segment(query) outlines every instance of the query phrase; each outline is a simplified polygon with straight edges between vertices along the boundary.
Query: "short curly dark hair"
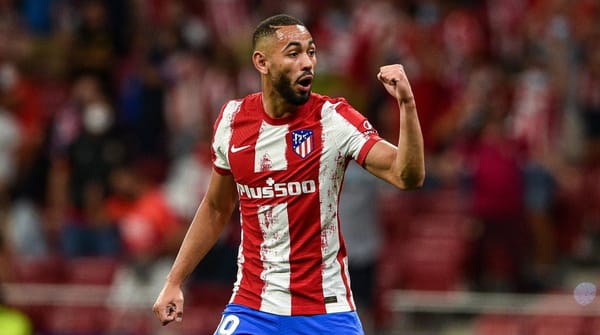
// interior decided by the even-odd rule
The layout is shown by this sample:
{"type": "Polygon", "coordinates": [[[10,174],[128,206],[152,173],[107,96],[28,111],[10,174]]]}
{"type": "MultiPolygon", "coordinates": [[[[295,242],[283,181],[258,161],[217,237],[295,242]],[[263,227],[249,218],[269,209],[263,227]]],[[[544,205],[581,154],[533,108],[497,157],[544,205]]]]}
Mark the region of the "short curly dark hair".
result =
{"type": "Polygon", "coordinates": [[[252,49],[255,50],[257,44],[260,39],[264,37],[271,36],[279,27],[283,26],[298,25],[305,26],[305,24],[300,20],[292,16],[285,14],[279,14],[270,17],[264,20],[258,25],[254,31],[252,39],[252,49]]]}

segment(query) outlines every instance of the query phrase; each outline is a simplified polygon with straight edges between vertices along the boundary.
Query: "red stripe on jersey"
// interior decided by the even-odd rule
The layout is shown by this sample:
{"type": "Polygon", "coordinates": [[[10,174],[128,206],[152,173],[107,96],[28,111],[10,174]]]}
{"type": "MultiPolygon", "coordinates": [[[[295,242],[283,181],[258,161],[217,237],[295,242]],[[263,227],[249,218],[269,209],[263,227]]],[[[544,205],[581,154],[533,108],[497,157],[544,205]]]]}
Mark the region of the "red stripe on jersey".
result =
{"type": "Polygon", "coordinates": [[[370,139],[361,149],[359,154],[356,160],[357,163],[362,166],[370,150],[380,139],[374,140],[376,139],[370,139]]]}
{"type": "MultiPolygon", "coordinates": [[[[289,227],[291,248],[290,253],[290,291],[292,295],[292,315],[305,314],[317,314],[326,313],[323,294],[321,236],[321,214],[318,207],[311,207],[311,204],[319,204],[319,192],[302,196],[316,198],[309,201],[297,197],[289,199],[288,206],[289,227]]],[[[290,125],[290,132],[286,139],[289,149],[286,154],[288,162],[293,166],[295,161],[302,161],[301,166],[312,167],[311,169],[299,169],[294,175],[294,179],[301,180],[312,180],[317,181],[317,190],[318,186],[320,160],[322,148],[322,126],[315,112],[321,109],[315,108],[312,115],[305,115],[305,119],[300,122],[295,122],[290,125]],[[292,151],[291,131],[310,128],[313,132],[314,143],[312,143],[313,151],[303,158],[292,151]]]]}
{"type": "Polygon", "coordinates": [[[231,171],[229,170],[220,168],[214,165],[213,164],[213,168],[218,174],[226,176],[227,175],[231,175],[231,171]]]}
{"type": "Polygon", "coordinates": [[[290,239],[291,243],[290,260],[293,260],[290,265],[291,274],[290,277],[290,287],[292,307],[292,315],[309,313],[310,314],[318,314],[326,312],[323,300],[321,248],[320,234],[321,230],[319,218],[320,213],[317,209],[303,208],[300,206],[294,206],[289,209],[288,213],[290,220],[290,239]],[[297,223],[310,222],[310,225],[302,225],[297,223]]]}

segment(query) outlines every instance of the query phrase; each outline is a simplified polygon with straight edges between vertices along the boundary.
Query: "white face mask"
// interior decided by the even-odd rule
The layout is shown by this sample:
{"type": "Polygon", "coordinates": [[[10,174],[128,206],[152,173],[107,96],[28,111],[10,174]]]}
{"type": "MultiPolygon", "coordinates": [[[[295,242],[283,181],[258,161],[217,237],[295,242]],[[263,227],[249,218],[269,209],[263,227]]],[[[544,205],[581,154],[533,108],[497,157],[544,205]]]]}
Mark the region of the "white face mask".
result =
{"type": "Polygon", "coordinates": [[[109,129],[113,122],[112,118],[111,113],[107,105],[100,103],[92,103],[85,107],[83,114],[83,124],[85,128],[89,133],[98,135],[104,133],[109,129]]]}

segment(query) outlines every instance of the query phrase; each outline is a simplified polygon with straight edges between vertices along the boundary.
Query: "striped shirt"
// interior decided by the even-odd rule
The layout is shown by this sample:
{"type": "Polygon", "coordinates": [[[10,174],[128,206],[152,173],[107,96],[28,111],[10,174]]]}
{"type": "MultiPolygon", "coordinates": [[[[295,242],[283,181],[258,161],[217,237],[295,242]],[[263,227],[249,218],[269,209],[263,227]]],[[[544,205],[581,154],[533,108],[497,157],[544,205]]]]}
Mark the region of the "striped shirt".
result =
{"type": "Polygon", "coordinates": [[[312,93],[308,102],[300,107],[292,116],[279,119],[270,118],[263,109],[261,93],[256,93],[239,100],[232,100],[224,105],[215,125],[212,149],[214,169],[221,174],[232,174],[239,194],[242,232],[238,258],[238,273],[230,302],[278,315],[311,315],[355,310],[347,267],[347,257],[338,217],[338,202],[345,169],[351,158],[362,164],[370,148],[381,139],[368,120],[342,98],[331,98],[312,93]]]}

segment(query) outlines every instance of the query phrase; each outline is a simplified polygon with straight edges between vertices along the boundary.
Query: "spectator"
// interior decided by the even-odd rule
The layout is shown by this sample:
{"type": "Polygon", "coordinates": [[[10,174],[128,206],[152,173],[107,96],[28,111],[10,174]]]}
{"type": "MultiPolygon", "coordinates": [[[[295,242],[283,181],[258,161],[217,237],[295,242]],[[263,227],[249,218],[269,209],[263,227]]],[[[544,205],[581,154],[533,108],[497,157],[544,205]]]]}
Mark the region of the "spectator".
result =
{"type": "Polygon", "coordinates": [[[110,21],[105,2],[99,0],[83,1],[80,9],[80,25],[76,27],[71,51],[71,68],[76,76],[87,74],[92,75],[98,78],[102,89],[111,96],[114,92],[113,77],[112,69],[116,60],[116,42],[110,28],[110,21]]]}
{"type": "Polygon", "coordinates": [[[591,36],[584,46],[584,61],[581,68],[577,88],[577,107],[583,130],[584,143],[586,160],[592,161],[600,156],[600,72],[600,30],[596,34],[591,36]]]}
{"type": "Polygon", "coordinates": [[[52,170],[50,179],[52,190],[50,190],[55,197],[64,198],[66,202],[61,204],[53,203],[49,205],[62,207],[64,212],[68,214],[63,220],[62,234],[63,251],[67,256],[102,255],[116,254],[119,250],[114,248],[118,245],[115,226],[103,215],[103,201],[108,192],[109,178],[112,170],[130,160],[131,153],[125,135],[115,122],[113,110],[100,88],[99,83],[94,77],[83,76],[76,84],[70,103],[56,118],[53,138],[52,170]]]}
{"type": "Polygon", "coordinates": [[[115,222],[110,219],[107,214],[105,203],[106,192],[100,183],[91,182],[85,185],[81,208],[78,215],[73,215],[63,228],[61,236],[62,251],[66,257],[117,256],[120,252],[121,243],[118,228],[115,222]]]}
{"type": "Polygon", "coordinates": [[[165,110],[165,82],[160,73],[160,57],[149,50],[147,55],[144,50],[140,50],[143,54],[133,58],[122,72],[122,77],[120,81],[118,120],[122,123],[124,128],[132,132],[133,148],[137,156],[145,161],[146,169],[152,169],[157,181],[164,179],[169,158],[167,144],[169,140],[167,129],[165,110]]]}
{"type": "Polygon", "coordinates": [[[196,143],[200,140],[204,141],[209,138],[212,130],[211,123],[212,113],[206,94],[208,90],[202,89],[204,83],[203,78],[208,68],[207,59],[187,52],[179,52],[169,57],[165,64],[165,69],[170,81],[166,91],[166,118],[168,127],[169,149],[172,157],[182,156],[193,151],[196,143]]]}
{"type": "Polygon", "coordinates": [[[113,193],[108,199],[109,216],[117,222],[124,249],[125,264],[117,272],[109,300],[120,308],[127,309],[128,307],[143,306],[151,302],[151,293],[156,292],[160,289],[164,277],[168,271],[170,264],[183,233],[183,227],[174,212],[167,203],[162,188],[150,182],[133,164],[114,170],[111,180],[113,193]]]}
{"type": "Polygon", "coordinates": [[[19,199],[4,204],[4,208],[5,214],[4,223],[0,222],[0,225],[5,224],[6,242],[12,251],[20,257],[43,257],[47,255],[51,252],[51,247],[39,208],[32,201],[25,199],[19,199]]]}
{"type": "Polygon", "coordinates": [[[12,185],[15,189],[27,184],[29,178],[32,178],[31,172],[35,169],[36,158],[41,150],[47,121],[42,109],[41,98],[39,91],[39,85],[26,73],[22,67],[18,66],[16,61],[0,62],[0,108],[11,114],[11,118],[15,121],[18,128],[18,135],[9,129],[9,133],[3,136],[17,135],[17,138],[7,139],[7,146],[18,144],[12,157],[8,162],[12,161],[15,167],[12,185]]]}
{"type": "Polygon", "coordinates": [[[523,273],[524,261],[531,257],[527,254],[529,244],[528,232],[523,215],[524,182],[521,169],[522,157],[522,149],[509,135],[506,125],[506,102],[501,90],[502,82],[498,72],[495,68],[484,67],[473,74],[470,93],[474,94],[462,115],[463,135],[458,145],[463,155],[463,169],[466,179],[465,185],[469,201],[469,213],[476,224],[476,234],[471,258],[470,279],[473,290],[486,290],[513,291],[523,289],[524,283],[523,273]],[[488,84],[484,86],[472,84],[478,82],[488,84]]]}
{"type": "Polygon", "coordinates": [[[0,105],[0,184],[6,187],[11,187],[11,182],[16,177],[17,171],[17,150],[20,144],[21,131],[14,117],[11,112],[0,105]]]}
{"type": "Polygon", "coordinates": [[[525,193],[524,202],[525,218],[531,231],[532,243],[532,266],[529,276],[540,285],[545,280],[549,286],[556,271],[552,271],[558,256],[556,232],[556,224],[553,213],[556,205],[557,183],[554,173],[557,161],[552,149],[558,147],[557,140],[561,137],[558,125],[558,115],[556,99],[547,68],[539,58],[533,57],[525,64],[525,68],[519,73],[514,84],[515,88],[513,105],[513,115],[511,124],[510,135],[523,144],[525,151],[523,166],[525,193]]]}

